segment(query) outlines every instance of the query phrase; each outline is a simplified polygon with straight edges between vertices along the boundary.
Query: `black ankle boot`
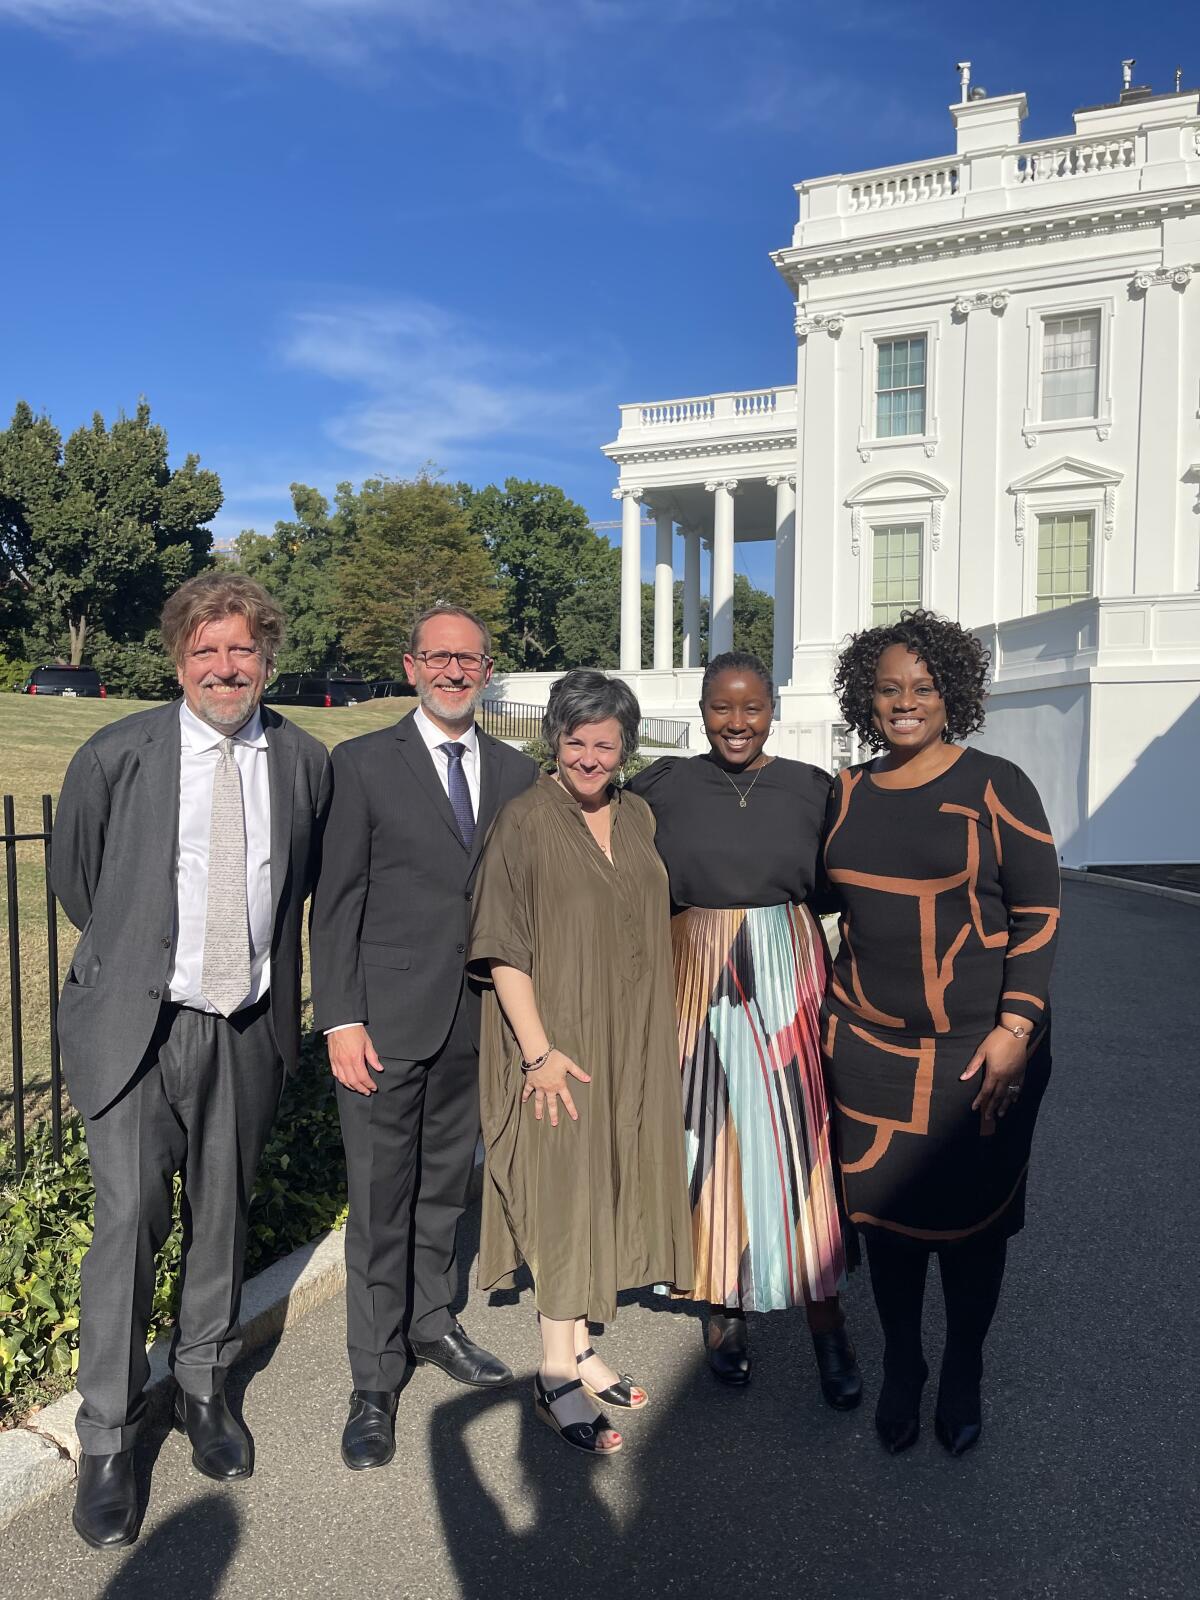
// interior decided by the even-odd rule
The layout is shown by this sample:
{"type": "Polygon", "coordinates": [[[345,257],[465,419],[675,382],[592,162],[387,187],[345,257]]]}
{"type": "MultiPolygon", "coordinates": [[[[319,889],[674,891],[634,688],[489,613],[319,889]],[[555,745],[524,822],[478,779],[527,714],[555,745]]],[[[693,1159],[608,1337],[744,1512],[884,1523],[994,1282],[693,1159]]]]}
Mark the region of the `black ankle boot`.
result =
{"type": "Polygon", "coordinates": [[[889,1454],[896,1455],[912,1447],[917,1441],[920,1431],[920,1407],[923,1388],[928,1375],[926,1365],[900,1373],[889,1373],[885,1361],[885,1375],[875,1412],[875,1427],[881,1442],[889,1454]]]}
{"type": "Polygon", "coordinates": [[[862,1380],[853,1346],[844,1325],[837,1328],[821,1332],[813,1331],[811,1335],[824,1399],[834,1409],[845,1411],[856,1408],[862,1400],[862,1380]]]}
{"type": "Polygon", "coordinates": [[[132,1544],[138,1536],[139,1520],[137,1494],[132,1462],[133,1450],[107,1454],[82,1454],[79,1461],[77,1489],[72,1521],[79,1536],[92,1548],[100,1550],[116,1550],[132,1544]]]}
{"type": "Polygon", "coordinates": [[[751,1370],[745,1314],[731,1313],[723,1308],[710,1307],[706,1333],[706,1346],[710,1369],[719,1380],[730,1385],[743,1385],[749,1381],[751,1370]]]}
{"type": "Polygon", "coordinates": [[[192,1446],[192,1461],[195,1468],[205,1476],[221,1481],[250,1477],[252,1470],[252,1448],[248,1434],[230,1412],[223,1393],[206,1396],[195,1396],[177,1388],[174,1413],[176,1429],[186,1434],[192,1446]]]}

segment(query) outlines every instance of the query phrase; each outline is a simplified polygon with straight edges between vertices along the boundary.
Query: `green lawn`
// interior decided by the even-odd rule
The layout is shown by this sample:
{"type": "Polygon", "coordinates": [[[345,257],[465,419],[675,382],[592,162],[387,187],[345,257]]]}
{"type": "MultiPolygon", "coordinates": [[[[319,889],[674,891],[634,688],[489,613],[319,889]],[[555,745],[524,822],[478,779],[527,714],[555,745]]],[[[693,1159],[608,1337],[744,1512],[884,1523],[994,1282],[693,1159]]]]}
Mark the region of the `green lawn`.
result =
{"type": "MultiPolygon", "coordinates": [[[[18,833],[40,830],[43,793],[57,799],[65,770],[76,749],[96,730],[132,712],[147,709],[147,703],[120,699],[80,700],[7,694],[0,697],[0,795],[13,795],[18,833]]],[[[27,1124],[47,1112],[49,1103],[49,995],[43,853],[40,843],[21,843],[16,848],[21,943],[22,1033],[27,1124]]],[[[348,708],[299,708],[290,713],[293,720],[331,747],[344,739],[394,723],[413,702],[392,700],[348,708]]],[[[12,1124],[12,1017],[7,923],[0,917],[0,1139],[12,1124]]],[[[60,911],[59,948],[60,972],[64,972],[77,935],[60,911]]]]}

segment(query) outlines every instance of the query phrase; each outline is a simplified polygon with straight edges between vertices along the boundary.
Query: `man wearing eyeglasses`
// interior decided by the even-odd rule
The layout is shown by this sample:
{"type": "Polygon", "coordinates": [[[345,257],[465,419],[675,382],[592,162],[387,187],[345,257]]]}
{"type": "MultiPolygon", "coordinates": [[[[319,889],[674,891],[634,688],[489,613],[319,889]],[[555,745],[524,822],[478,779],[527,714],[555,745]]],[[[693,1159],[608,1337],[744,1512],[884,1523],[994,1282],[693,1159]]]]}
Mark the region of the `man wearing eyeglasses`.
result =
{"type": "Polygon", "coordinates": [[[482,1387],[511,1382],[509,1367],[473,1342],[451,1312],[457,1223],[466,1203],[478,1136],[478,993],[464,980],[465,955],[475,873],[489,824],[504,804],[535,781],[538,769],[527,757],[478,729],[474,718],[492,675],[489,634],[479,617],[458,608],[439,605],[416,619],[404,663],[420,705],[393,727],[340,743],[333,752],[335,787],[311,929],[315,1022],[327,1037],[347,1162],[350,1213],[346,1233],[348,1351],[354,1388],[342,1441],[342,1460],[354,1471],[384,1465],[393,1457],[397,1394],[410,1359],[440,1367],[459,1382],[482,1387]]]}

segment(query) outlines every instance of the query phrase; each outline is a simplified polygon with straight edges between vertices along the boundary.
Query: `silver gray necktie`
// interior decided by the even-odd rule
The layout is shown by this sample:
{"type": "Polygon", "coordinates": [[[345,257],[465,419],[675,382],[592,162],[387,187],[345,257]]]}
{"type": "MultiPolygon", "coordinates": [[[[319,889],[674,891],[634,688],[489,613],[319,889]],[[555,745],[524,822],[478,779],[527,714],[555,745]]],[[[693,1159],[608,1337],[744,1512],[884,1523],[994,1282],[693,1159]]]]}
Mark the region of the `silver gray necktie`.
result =
{"type": "Polygon", "coordinates": [[[206,999],[223,1015],[228,1017],[249,994],[251,969],[246,878],[246,833],[240,772],[233,754],[233,739],[225,738],[221,742],[213,788],[210,830],[205,931],[201,985],[206,999]]]}

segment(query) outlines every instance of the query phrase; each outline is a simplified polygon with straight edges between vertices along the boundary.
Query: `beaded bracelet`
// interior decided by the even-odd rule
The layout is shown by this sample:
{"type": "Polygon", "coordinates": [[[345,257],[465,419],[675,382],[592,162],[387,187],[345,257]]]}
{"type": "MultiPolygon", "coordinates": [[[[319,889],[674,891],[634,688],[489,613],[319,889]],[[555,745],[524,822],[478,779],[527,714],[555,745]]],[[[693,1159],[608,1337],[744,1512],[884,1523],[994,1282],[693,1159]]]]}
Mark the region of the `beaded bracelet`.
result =
{"type": "Polygon", "coordinates": [[[546,1052],[531,1062],[521,1061],[521,1069],[524,1074],[529,1074],[539,1069],[545,1064],[549,1057],[553,1052],[553,1045],[546,1052]]]}

